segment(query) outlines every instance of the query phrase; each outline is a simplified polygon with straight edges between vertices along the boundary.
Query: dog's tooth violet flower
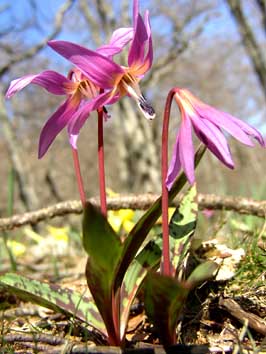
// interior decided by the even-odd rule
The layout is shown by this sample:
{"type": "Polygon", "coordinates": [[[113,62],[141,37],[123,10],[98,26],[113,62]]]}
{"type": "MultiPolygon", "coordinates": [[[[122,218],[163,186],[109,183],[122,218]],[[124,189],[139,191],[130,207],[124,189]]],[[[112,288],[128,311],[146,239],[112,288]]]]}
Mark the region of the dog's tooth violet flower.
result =
{"type": "MultiPolygon", "coordinates": [[[[149,20],[149,14],[147,10],[143,20],[138,11],[138,2],[134,0],[133,21],[133,36],[128,55],[128,66],[122,66],[115,63],[105,55],[101,55],[101,51],[94,51],[70,42],[53,40],[48,43],[55,51],[64,57],[77,67],[87,78],[97,86],[104,90],[102,94],[98,96],[98,101],[94,103],[96,108],[97,107],[116,102],[123,96],[128,95],[135,99],[144,116],[148,119],[152,119],[156,116],[152,107],[142,94],[139,86],[139,82],[152,66],[153,54],[151,30],[149,20]]],[[[85,105],[82,115],[86,115],[90,108],[89,104],[87,108],[85,105]]]]}
{"type": "MultiPolygon", "coordinates": [[[[49,70],[33,75],[27,75],[12,81],[6,94],[6,98],[10,98],[16,93],[31,83],[36,84],[44,88],[49,92],[53,94],[66,96],[66,99],[48,120],[44,126],[40,135],[38,155],[40,159],[46,152],[58,134],[67,126],[68,130],[70,144],[76,149],[76,145],[79,132],[92,110],[97,109],[99,101],[94,102],[93,99],[100,93],[100,88],[92,82],[77,68],[73,68],[66,77],[54,71],[49,70]],[[82,114],[86,102],[86,114],[82,114]]],[[[133,28],[122,28],[115,30],[108,45],[101,46],[96,50],[103,56],[110,58],[121,51],[126,44],[133,38],[133,28]]]]}
{"type": "Polygon", "coordinates": [[[180,111],[181,117],[181,122],[179,131],[177,135],[172,157],[169,167],[166,182],[167,188],[170,189],[181,168],[183,168],[190,184],[193,184],[195,180],[194,167],[194,150],[192,138],[192,128],[197,136],[220,161],[230,168],[234,168],[234,165],[228,144],[222,130],[226,131],[239,141],[248,146],[255,146],[249,137],[255,138],[261,146],[265,147],[265,142],[262,136],[257,130],[246,123],[238,119],[227,113],[218,110],[202,102],[186,89],[177,89],[174,97],[180,111]]]}

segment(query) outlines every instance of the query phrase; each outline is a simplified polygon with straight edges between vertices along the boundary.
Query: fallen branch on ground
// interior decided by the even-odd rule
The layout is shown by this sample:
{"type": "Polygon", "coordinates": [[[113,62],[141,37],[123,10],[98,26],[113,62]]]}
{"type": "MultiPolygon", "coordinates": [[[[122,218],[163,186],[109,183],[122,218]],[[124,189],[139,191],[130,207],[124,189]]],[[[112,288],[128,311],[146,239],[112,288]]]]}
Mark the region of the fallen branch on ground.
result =
{"type": "MultiPolygon", "coordinates": [[[[82,206],[80,201],[65,201],[39,210],[22,214],[18,214],[8,218],[0,218],[0,231],[12,230],[13,228],[24,226],[28,224],[34,225],[42,221],[56,217],[71,214],[82,214],[82,206]]],[[[234,211],[238,213],[252,215],[265,218],[266,214],[266,201],[256,201],[251,199],[238,197],[228,197],[209,194],[199,194],[198,197],[199,209],[223,210],[234,211]]],[[[139,195],[130,195],[107,198],[108,209],[111,210],[125,209],[127,208],[135,210],[145,210],[160,196],[152,194],[143,194],[139,195]]],[[[99,200],[96,198],[90,198],[89,201],[95,205],[99,205],[99,200]]],[[[181,196],[172,204],[176,206],[179,202],[182,196],[181,196]]]]}

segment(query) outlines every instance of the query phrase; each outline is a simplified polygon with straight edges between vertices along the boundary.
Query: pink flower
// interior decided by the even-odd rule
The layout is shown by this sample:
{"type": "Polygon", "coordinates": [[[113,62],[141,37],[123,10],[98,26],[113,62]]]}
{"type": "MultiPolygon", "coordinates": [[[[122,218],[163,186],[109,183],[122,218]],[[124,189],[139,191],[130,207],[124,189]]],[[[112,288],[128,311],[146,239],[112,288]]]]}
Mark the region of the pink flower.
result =
{"type": "MultiPolygon", "coordinates": [[[[39,142],[39,148],[38,157],[42,158],[58,134],[67,126],[70,144],[76,149],[76,145],[79,132],[91,112],[99,107],[101,103],[98,99],[94,100],[100,93],[100,87],[94,83],[78,69],[74,67],[66,77],[54,71],[45,71],[35,75],[27,75],[12,81],[6,94],[7,99],[11,97],[16,93],[31,83],[36,84],[42,87],[52,94],[66,96],[66,99],[53,114],[48,120],[41,131],[39,142]],[[86,107],[86,114],[83,114],[83,107],[86,107]]],[[[94,52],[104,57],[104,55],[109,58],[120,52],[123,48],[133,37],[133,28],[120,28],[113,33],[109,44],[99,48],[94,52]]]]}
{"type": "Polygon", "coordinates": [[[234,117],[227,113],[218,110],[202,102],[186,89],[178,89],[174,96],[181,114],[181,122],[180,129],[177,135],[172,157],[168,171],[166,182],[167,188],[170,189],[182,166],[190,184],[193,184],[195,180],[194,167],[194,150],[192,138],[192,127],[198,137],[217,158],[229,168],[234,168],[234,165],[229,147],[226,139],[222,131],[225,130],[235,138],[247,146],[255,146],[249,137],[255,138],[264,148],[265,144],[263,137],[257,130],[246,123],[234,117]]]}
{"type": "MultiPolygon", "coordinates": [[[[148,11],[145,12],[144,21],[138,11],[138,1],[135,0],[133,11],[133,37],[129,51],[128,58],[128,66],[122,66],[115,63],[109,58],[101,54],[101,51],[94,51],[70,42],[64,41],[50,41],[48,44],[58,53],[64,57],[77,67],[86,77],[98,87],[104,90],[103,94],[98,95],[94,102],[94,109],[117,101],[124,96],[128,95],[135,99],[144,115],[147,119],[152,119],[156,116],[154,110],[144,97],[141,92],[139,85],[141,79],[151,67],[153,58],[152,39],[148,11]]],[[[91,110],[91,103],[83,106],[81,111],[77,113],[83,122],[91,110]]]]}

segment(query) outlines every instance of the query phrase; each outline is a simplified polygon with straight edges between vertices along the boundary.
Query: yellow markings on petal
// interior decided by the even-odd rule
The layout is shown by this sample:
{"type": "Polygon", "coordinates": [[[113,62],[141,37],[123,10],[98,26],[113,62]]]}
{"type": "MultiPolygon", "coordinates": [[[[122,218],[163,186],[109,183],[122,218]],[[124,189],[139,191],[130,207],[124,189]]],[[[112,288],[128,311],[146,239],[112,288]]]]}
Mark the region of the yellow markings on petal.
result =
{"type": "Polygon", "coordinates": [[[175,98],[180,108],[190,116],[196,115],[195,114],[195,110],[191,101],[192,101],[188,91],[179,89],[179,92],[175,93],[175,98]]]}

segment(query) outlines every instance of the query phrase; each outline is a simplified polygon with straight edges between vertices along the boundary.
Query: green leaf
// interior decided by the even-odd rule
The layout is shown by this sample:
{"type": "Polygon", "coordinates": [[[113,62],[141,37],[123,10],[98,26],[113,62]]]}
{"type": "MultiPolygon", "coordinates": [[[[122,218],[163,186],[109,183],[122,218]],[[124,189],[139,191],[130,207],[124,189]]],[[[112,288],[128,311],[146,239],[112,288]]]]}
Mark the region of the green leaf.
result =
{"type": "Polygon", "coordinates": [[[219,266],[218,264],[213,261],[207,261],[197,266],[192,272],[188,278],[187,281],[188,282],[194,287],[207,280],[213,277],[219,266]]]}
{"type": "MultiPolygon", "coordinates": [[[[136,255],[140,247],[157,220],[161,215],[161,197],[159,197],[154,203],[146,212],[137,223],[131,231],[126,239],[123,251],[122,260],[118,271],[115,288],[118,288],[121,284],[125,273],[129,265],[133,259],[136,255]]],[[[183,171],[176,180],[169,192],[169,202],[171,202],[184,186],[187,180],[183,171]]],[[[196,153],[195,158],[195,166],[197,166],[201,159],[206,149],[206,146],[200,146],[196,153]]]]}
{"type": "Polygon", "coordinates": [[[161,258],[162,239],[160,235],[154,240],[149,242],[139,254],[135,258],[130,265],[125,275],[122,285],[121,289],[120,314],[120,321],[121,325],[120,330],[120,335],[122,339],[125,334],[128,319],[131,306],[136,295],[141,286],[146,275],[148,270],[157,268],[159,266],[161,258]]]}
{"type": "Polygon", "coordinates": [[[53,284],[45,283],[23,277],[14,273],[7,273],[0,277],[0,286],[6,289],[20,298],[24,300],[33,302],[41,306],[49,308],[57,312],[63,313],[69,317],[75,317],[87,323],[105,335],[107,335],[104,324],[92,298],[86,297],[81,294],[69,289],[66,289],[53,284]]]}
{"type": "Polygon", "coordinates": [[[146,278],[145,285],[145,291],[144,300],[145,310],[149,319],[154,326],[164,346],[172,345],[176,343],[176,328],[179,317],[190,290],[190,285],[184,282],[179,282],[174,278],[165,276],[158,273],[149,272],[146,278]]]}
{"type": "Polygon", "coordinates": [[[89,256],[86,268],[86,274],[88,285],[92,295],[105,323],[108,333],[109,339],[114,344],[119,336],[119,308],[116,302],[116,293],[114,289],[114,283],[118,266],[121,260],[122,251],[123,247],[119,237],[112,228],[106,219],[98,209],[88,202],[84,210],[83,225],[83,244],[85,249],[89,256]]]}
{"type": "Polygon", "coordinates": [[[187,257],[191,244],[191,239],[194,233],[196,227],[197,219],[198,207],[196,199],[197,195],[196,185],[193,185],[188,191],[180,203],[179,207],[175,211],[171,219],[169,226],[170,247],[171,257],[171,262],[173,266],[173,276],[177,276],[179,279],[183,279],[182,269],[184,266],[184,262],[187,257]]]}

